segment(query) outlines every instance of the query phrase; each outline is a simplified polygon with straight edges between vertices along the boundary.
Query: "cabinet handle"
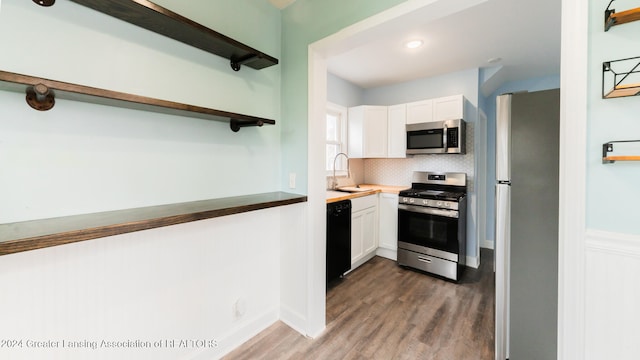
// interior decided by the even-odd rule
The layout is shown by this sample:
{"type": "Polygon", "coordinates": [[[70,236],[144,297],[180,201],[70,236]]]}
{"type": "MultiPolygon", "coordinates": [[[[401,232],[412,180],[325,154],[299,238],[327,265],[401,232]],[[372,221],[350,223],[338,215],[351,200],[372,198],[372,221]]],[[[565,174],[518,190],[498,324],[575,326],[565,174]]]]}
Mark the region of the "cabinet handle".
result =
{"type": "Polygon", "coordinates": [[[428,264],[429,264],[433,261],[431,259],[420,256],[418,256],[418,260],[422,262],[424,262],[428,264]]]}

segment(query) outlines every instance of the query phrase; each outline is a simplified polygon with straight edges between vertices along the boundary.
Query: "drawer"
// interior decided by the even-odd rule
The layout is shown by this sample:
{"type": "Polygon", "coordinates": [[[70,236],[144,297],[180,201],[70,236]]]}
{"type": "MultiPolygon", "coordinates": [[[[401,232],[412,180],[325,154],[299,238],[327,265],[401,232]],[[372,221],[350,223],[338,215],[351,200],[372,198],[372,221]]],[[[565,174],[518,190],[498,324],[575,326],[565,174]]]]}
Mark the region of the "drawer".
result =
{"type": "Polygon", "coordinates": [[[403,249],[398,249],[397,256],[397,261],[399,265],[411,267],[417,269],[435,274],[454,280],[458,281],[458,265],[456,262],[445,260],[439,258],[403,249]]]}
{"type": "Polygon", "coordinates": [[[352,213],[355,212],[371,207],[377,207],[378,203],[378,198],[377,194],[373,194],[375,195],[372,195],[361,197],[351,199],[352,205],[352,213]]]}

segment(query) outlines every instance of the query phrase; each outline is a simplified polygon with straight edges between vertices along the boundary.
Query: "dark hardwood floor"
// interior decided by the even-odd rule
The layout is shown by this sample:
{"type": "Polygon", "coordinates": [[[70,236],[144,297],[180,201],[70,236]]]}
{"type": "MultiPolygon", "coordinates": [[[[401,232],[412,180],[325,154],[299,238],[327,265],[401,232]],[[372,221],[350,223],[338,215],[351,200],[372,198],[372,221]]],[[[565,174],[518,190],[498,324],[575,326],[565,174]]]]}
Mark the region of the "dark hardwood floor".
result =
{"type": "Polygon", "coordinates": [[[327,328],[321,337],[311,339],[304,337],[281,322],[276,323],[229,354],[225,359],[378,359],[489,360],[494,360],[494,292],[493,251],[481,249],[482,263],[479,269],[467,269],[459,283],[454,283],[400,267],[393,261],[380,257],[376,257],[349,274],[327,291],[327,328]]]}

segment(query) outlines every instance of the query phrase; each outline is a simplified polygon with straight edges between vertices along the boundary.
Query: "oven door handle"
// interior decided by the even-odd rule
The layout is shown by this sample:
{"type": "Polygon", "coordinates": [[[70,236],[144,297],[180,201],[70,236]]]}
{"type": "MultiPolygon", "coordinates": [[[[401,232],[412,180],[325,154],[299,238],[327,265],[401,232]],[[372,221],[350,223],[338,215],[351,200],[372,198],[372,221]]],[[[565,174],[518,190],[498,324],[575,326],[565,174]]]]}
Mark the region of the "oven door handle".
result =
{"type": "Polygon", "coordinates": [[[401,204],[398,205],[398,210],[403,210],[411,212],[414,212],[426,214],[446,217],[451,218],[459,218],[459,212],[455,210],[449,210],[432,208],[420,206],[401,204]]]}

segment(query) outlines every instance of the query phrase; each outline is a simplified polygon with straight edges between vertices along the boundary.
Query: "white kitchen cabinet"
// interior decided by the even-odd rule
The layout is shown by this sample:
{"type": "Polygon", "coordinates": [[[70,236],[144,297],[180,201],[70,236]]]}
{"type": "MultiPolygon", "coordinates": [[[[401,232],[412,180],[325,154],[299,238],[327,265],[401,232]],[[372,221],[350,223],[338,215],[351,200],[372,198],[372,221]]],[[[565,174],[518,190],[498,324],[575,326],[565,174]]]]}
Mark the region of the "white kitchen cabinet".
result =
{"type": "Polygon", "coordinates": [[[379,247],[376,254],[393,260],[397,260],[397,236],[398,220],[397,216],[399,195],[388,193],[379,193],[379,247]]]}
{"type": "Polygon", "coordinates": [[[452,119],[464,119],[464,99],[463,95],[455,95],[440,98],[430,99],[409,103],[406,104],[406,123],[411,124],[452,119]]]}
{"type": "Polygon", "coordinates": [[[406,158],[406,120],[407,108],[406,104],[401,104],[388,107],[388,147],[387,158],[406,158]]]}
{"type": "Polygon", "coordinates": [[[388,134],[387,123],[387,106],[366,106],[353,107],[348,109],[348,156],[351,158],[385,158],[387,155],[387,138],[388,134]]]}
{"type": "Polygon", "coordinates": [[[436,121],[452,119],[464,119],[464,99],[463,95],[456,95],[452,96],[444,97],[433,99],[433,120],[436,121]]]}
{"type": "Polygon", "coordinates": [[[408,103],[406,105],[406,124],[413,124],[418,123],[429,122],[433,121],[433,99],[428,99],[420,101],[408,103]]]}
{"type": "Polygon", "coordinates": [[[356,268],[375,256],[378,245],[378,195],[371,195],[363,197],[357,198],[351,200],[352,204],[351,261],[352,270],[356,268]]]}

